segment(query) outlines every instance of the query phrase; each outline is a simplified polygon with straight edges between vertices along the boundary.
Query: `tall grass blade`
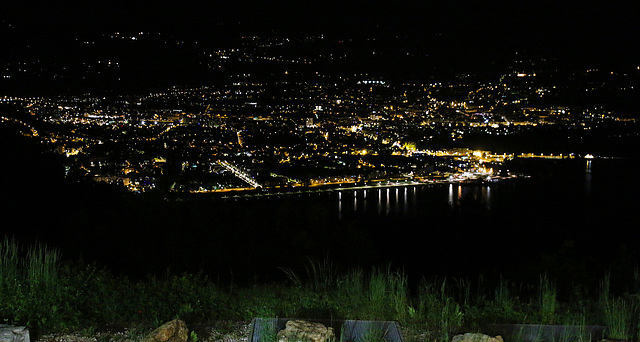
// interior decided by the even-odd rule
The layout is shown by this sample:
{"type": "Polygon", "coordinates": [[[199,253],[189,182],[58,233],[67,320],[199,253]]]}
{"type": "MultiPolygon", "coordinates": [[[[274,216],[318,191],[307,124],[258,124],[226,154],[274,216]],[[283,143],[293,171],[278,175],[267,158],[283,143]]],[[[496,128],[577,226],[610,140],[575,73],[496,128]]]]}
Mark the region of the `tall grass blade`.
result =
{"type": "Polygon", "coordinates": [[[625,340],[631,337],[632,326],[631,326],[633,310],[632,304],[623,298],[612,298],[606,302],[604,309],[604,321],[607,328],[607,334],[610,339],[625,340]]]}
{"type": "Polygon", "coordinates": [[[19,247],[17,243],[14,239],[10,239],[7,237],[5,237],[0,245],[0,286],[5,286],[9,284],[15,280],[18,276],[19,268],[19,247]]]}
{"type": "Polygon", "coordinates": [[[556,297],[556,292],[555,285],[544,275],[540,277],[539,293],[540,313],[542,323],[547,324],[553,324],[554,322],[557,304],[556,297]]]}

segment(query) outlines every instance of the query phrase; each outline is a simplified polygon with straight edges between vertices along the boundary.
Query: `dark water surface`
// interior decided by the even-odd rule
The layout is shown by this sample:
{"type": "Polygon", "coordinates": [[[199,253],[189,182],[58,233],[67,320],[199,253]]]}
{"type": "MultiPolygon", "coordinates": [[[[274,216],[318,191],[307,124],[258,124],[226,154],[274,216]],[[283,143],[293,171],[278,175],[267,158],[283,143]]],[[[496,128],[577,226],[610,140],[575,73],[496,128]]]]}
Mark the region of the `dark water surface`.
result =
{"type": "Polygon", "coordinates": [[[572,281],[588,282],[600,279],[605,271],[630,274],[638,259],[638,234],[637,224],[639,185],[634,176],[636,162],[615,160],[528,161],[523,165],[512,165],[529,169],[535,175],[531,178],[486,185],[444,184],[402,187],[339,190],[329,193],[295,194],[272,198],[243,198],[220,200],[200,199],[190,203],[198,210],[204,210],[203,205],[211,206],[211,224],[209,228],[183,227],[184,259],[200,261],[202,267],[219,273],[232,272],[236,276],[258,275],[266,278],[282,276],[276,267],[283,266],[303,269],[308,257],[320,259],[327,255],[337,266],[342,268],[391,264],[404,270],[412,277],[436,275],[462,276],[491,275],[522,279],[536,279],[542,273],[572,281]]]}
{"type": "Polygon", "coordinates": [[[338,241],[345,240],[344,244],[326,246],[337,259],[347,261],[360,259],[362,263],[387,261],[406,269],[409,274],[424,275],[440,274],[457,276],[502,274],[516,278],[534,278],[544,272],[568,280],[587,281],[601,277],[606,270],[629,272],[637,263],[638,242],[637,215],[640,207],[638,182],[634,178],[635,167],[628,161],[606,160],[588,161],[547,161],[535,162],[525,166],[538,175],[532,178],[487,185],[463,185],[455,184],[340,191],[324,202],[317,203],[310,199],[300,199],[297,205],[324,206],[329,216],[319,218],[327,228],[324,232],[336,234],[338,241]]]}
{"type": "Polygon", "coordinates": [[[306,193],[267,197],[222,199],[203,196],[167,199],[164,195],[133,196],[96,187],[88,190],[30,188],[28,193],[16,185],[10,198],[5,198],[2,214],[6,219],[5,233],[27,241],[39,240],[59,248],[67,259],[94,261],[117,272],[136,276],[150,273],[200,271],[222,281],[267,281],[284,279],[280,266],[303,270],[308,258],[321,259],[327,256],[338,269],[391,265],[405,270],[411,279],[434,275],[503,277],[537,282],[538,276],[545,273],[567,284],[574,282],[596,285],[606,270],[612,272],[612,278],[630,276],[639,259],[640,184],[637,179],[638,162],[634,160],[597,160],[527,161],[510,164],[513,171],[528,171],[533,178],[483,185],[440,184],[419,186],[338,190],[327,193],[306,193]]]}

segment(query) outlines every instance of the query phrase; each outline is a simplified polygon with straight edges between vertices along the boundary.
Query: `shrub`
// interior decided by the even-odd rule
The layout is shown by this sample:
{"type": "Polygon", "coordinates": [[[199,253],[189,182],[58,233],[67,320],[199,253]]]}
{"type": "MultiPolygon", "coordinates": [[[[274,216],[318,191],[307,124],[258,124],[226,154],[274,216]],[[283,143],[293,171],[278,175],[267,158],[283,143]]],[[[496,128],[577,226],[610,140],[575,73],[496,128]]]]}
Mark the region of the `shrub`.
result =
{"type": "Polygon", "coordinates": [[[355,269],[338,278],[338,284],[334,296],[340,317],[354,319],[391,320],[407,321],[410,310],[408,295],[407,277],[401,272],[393,272],[389,266],[385,269],[373,269],[369,275],[365,275],[363,269],[355,269]]]}
{"type": "Polygon", "coordinates": [[[69,305],[69,288],[65,278],[60,276],[60,256],[59,252],[40,243],[35,244],[24,249],[13,239],[5,237],[0,246],[0,304],[0,316],[5,317],[7,323],[25,325],[32,329],[36,334],[41,331],[55,329],[66,329],[75,327],[78,322],[69,305]]]}
{"type": "Polygon", "coordinates": [[[432,338],[437,341],[450,341],[450,335],[458,331],[462,325],[464,316],[459,305],[447,292],[447,282],[446,278],[440,282],[436,280],[429,282],[423,279],[420,286],[419,293],[419,314],[424,320],[427,326],[426,329],[432,333],[432,338]]]}
{"type": "Polygon", "coordinates": [[[632,303],[624,298],[617,297],[619,298],[611,298],[604,303],[604,324],[607,326],[606,333],[609,338],[617,340],[626,340],[630,339],[632,331],[632,322],[633,308],[632,303]]]}

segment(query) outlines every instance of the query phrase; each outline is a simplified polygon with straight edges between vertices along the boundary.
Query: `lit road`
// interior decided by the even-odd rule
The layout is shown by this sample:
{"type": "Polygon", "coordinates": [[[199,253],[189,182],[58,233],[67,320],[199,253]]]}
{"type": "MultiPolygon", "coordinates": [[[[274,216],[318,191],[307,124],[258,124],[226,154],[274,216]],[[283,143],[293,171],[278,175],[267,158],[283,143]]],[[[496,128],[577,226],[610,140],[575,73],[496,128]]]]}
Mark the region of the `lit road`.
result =
{"type": "Polygon", "coordinates": [[[233,173],[236,176],[253,187],[258,188],[262,187],[261,185],[252,178],[251,178],[249,174],[238,168],[232,164],[226,161],[218,161],[217,163],[233,173]]]}
{"type": "Polygon", "coordinates": [[[0,120],[9,122],[13,122],[21,125],[28,129],[31,132],[31,136],[34,137],[38,137],[38,133],[36,129],[28,124],[24,122],[17,119],[10,118],[2,116],[1,118],[0,116],[0,120]]]}

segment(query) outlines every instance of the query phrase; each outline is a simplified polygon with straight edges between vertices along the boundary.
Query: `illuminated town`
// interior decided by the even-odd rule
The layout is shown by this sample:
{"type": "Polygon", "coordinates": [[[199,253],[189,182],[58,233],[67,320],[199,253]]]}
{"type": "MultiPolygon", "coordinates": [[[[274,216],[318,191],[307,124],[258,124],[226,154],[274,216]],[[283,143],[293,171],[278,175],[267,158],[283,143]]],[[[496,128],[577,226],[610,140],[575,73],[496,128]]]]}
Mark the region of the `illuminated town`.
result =
{"type": "Polygon", "coordinates": [[[157,333],[179,342],[284,340],[269,326],[256,328],[256,322],[273,318],[285,325],[293,318],[333,323],[340,341],[389,341],[387,323],[398,323],[407,337],[393,342],[507,341],[640,341],[640,231],[637,227],[640,204],[640,20],[632,3],[556,1],[268,1],[244,0],[175,1],[35,1],[6,1],[0,8],[0,227],[0,336],[24,336],[8,326],[29,327],[35,342],[152,341],[162,321],[184,321],[174,333],[157,333]],[[538,333],[492,332],[490,326],[531,326],[563,334],[544,338],[538,333]],[[348,321],[368,322],[366,326],[346,329],[348,321]],[[385,323],[381,336],[370,322],[385,323]],[[362,331],[363,337],[349,337],[347,330],[362,331]]]}
{"type": "MultiPolygon", "coordinates": [[[[637,98],[640,90],[640,64],[623,34],[618,41],[598,38],[601,45],[593,49],[597,25],[568,40],[558,36],[570,21],[554,21],[532,33],[525,22],[514,26],[514,31],[503,30],[499,20],[489,23],[470,7],[388,4],[379,9],[363,9],[353,4],[337,11],[330,6],[311,15],[311,22],[305,23],[302,8],[293,11],[226,5],[202,12],[176,7],[139,8],[139,20],[121,20],[119,6],[106,6],[104,27],[86,22],[87,30],[64,29],[69,23],[52,15],[40,20],[18,10],[0,22],[0,33],[7,37],[6,54],[0,58],[0,113],[3,125],[11,125],[58,156],[63,156],[66,179],[113,184],[138,194],[156,189],[176,193],[240,193],[301,191],[316,188],[378,186],[430,183],[484,183],[527,176],[527,170],[512,170],[513,161],[529,158],[566,159],[635,157],[639,131],[637,98]],[[452,8],[468,30],[458,30],[435,13],[448,13],[452,8]],[[627,48],[628,54],[608,52],[605,47],[627,48]],[[39,25],[47,25],[52,31],[48,37],[39,25]],[[176,29],[164,25],[175,20],[176,29]],[[336,22],[323,19],[335,15],[336,22]]],[[[510,10],[480,8],[492,18],[509,18],[510,10]]],[[[64,18],[74,13],[53,6],[50,10],[64,18]]],[[[612,27],[628,28],[623,20],[612,27]]]]}
{"type": "MultiPolygon", "coordinates": [[[[263,74],[229,74],[227,79],[210,86],[186,87],[175,86],[166,91],[137,95],[100,96],[84,95],[45,97],[0,97],[0,103],[20,109],[20,114],[1,118],[6,122],[17,123],[24,135],[36,139],[52,152],[65,156],[65,176],[71,179],[110,183],[138,193],[158,188],[179,193],[210,193],[236,191],[298,191],[302,188],[351,187],[451,182],[492,182],[524,176],[504,168],[504,162],[519,158],[567,159],[609,157],[589,150],[593,145],[569,144],[605,127],[612,128],[621,136],[636,138],[639,132],[637,118],[617,114],[601,106],[544,105],[547,98],[552,98],[571,86],[562,83],[552,84],[553,70],[536,69],[533,62],[516,62],[491,80],[480,81],[469,75],[457,75],[454,81],[425,83],[396,83],[366,74],[341,74],[312,71],[326,56],[310,58],[269,54],[271,40],[252,37],[239,49],[213,51],[205,56],[211,68],[240,69],[242,65],[259,63],[260,67],[270,70],[271,78],[267,80],[263,74]],[[495,143],[491,150],[486,141],[526,140],[528,135],[552,136],[562,134],[564,143],[547,146],[495,143]]],[[[573,76],[585,78],[586,92],[615,87],[621,92],[633,92],[639,70],[624,74],[590,69],[574,71],[573,76]]],[[[312,42],[323,37],[303,37],[301,41],[312,42]]],[[[289,38],[279,38],[276,45],[290,43],[289,38]]],[[[117,62],[105,61],[107,65],[119,66],[117,62]]],[[[108,37],[122,38],[117,33],[108,37]]],[[[121,39],[135,40],[135,36],[121,39]]]]}

